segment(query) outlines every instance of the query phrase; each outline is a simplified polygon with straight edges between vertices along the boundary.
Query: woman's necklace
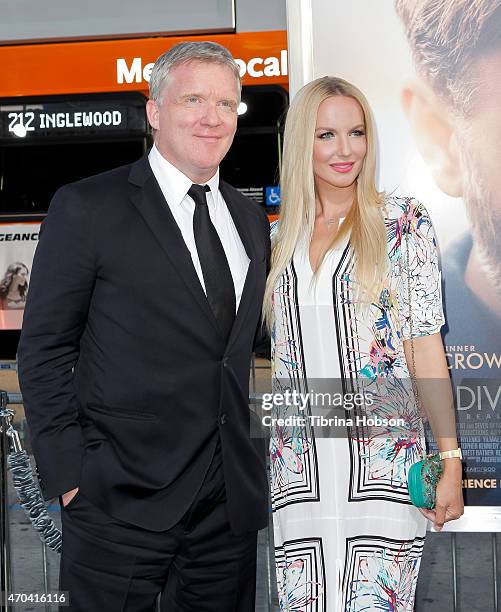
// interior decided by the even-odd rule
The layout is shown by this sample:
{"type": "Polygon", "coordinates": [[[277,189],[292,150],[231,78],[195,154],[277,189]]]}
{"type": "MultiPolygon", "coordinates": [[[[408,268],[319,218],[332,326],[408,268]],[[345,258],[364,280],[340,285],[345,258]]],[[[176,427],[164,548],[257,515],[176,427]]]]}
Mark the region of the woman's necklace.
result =
{"type": "Polygon", "coordinates": [[[343,221],[345,217],[341,217],[337,218],[332,218],[326,219],[325,218],[324,223],[329,229],[334,225],[340,225],[343,221]]]}

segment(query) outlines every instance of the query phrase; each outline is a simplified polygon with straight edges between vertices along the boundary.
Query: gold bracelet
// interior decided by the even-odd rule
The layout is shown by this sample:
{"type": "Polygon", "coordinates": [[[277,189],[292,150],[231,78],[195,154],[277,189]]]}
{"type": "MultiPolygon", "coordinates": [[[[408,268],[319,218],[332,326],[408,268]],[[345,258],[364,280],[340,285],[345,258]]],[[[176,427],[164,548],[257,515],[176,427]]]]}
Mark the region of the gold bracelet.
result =
{"type": "Polygon", "coordinates": [[[441,459],[454,458],[458,458],[462,460],[463,458],[462,453],[460,448],[458,448],[453,450],[445,451],[439,453],[441,459]]]}

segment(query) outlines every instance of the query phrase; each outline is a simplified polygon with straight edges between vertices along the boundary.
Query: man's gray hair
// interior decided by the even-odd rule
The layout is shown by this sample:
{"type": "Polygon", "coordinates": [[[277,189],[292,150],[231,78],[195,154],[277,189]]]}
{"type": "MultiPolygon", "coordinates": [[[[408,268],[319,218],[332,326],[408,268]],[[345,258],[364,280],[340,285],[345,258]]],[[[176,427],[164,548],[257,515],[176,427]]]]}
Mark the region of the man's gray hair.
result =
{"type": "Polygon", "coordinates": [[[181,42],[162,54],[156,61],[151,72],[149,84],[149,90],[150,98],[159,105],[162,103],[162,94],[170,73],[177,66],[193,61],[197,61],[209,63],[214,63],[227,66],[233,71],[237,82],[238,90],[238,101],[240,102],[241,83],[240,78],[239,68],[230,52],[223,46],[217,43],[208,41],[200,42],[190,41],[192,42],[181,42]]]}

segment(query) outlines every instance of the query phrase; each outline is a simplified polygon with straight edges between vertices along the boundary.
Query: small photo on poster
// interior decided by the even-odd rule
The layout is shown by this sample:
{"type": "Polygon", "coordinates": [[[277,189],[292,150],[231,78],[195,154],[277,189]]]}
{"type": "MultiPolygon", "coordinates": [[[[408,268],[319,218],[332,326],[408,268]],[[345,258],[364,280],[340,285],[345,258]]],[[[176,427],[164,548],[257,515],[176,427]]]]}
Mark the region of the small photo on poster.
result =
{"type": "Polygon", "coordinates": [[[24,223],[0,223],[0,330],[12,330],[21,329],[24,311],[29,289],[30,275],[34,254],[39,236],[40,223],[32,222],[24,223]]]}

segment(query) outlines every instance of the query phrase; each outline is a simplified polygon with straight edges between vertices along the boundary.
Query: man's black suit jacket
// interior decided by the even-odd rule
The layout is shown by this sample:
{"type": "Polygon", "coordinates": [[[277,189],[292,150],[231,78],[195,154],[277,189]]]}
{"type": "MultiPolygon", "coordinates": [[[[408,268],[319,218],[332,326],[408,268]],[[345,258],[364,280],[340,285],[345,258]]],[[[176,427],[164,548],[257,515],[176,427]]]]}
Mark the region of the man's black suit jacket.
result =
{"type": "Polygon", "coordinates": [[[248,396],[249,362],[259,321],[270,251],[268,222],[263,210],[222,181],[220,188],[250,261],[242,297],[228,344],[223,341],[183,239],[145,156],[136,163],[62,187],[55,196],[43,226],[34,262],[18,355],[19,375],[32,442],[46,500],[79,486],[83,494],[111,515],[132,524],[158,531],[170,528],[181,519],[199,489],[220,436],[227,493],[227,506],[232,529],[236,534],[264,527],[269,517],[263,443],[250,438],[248,396]]]}

